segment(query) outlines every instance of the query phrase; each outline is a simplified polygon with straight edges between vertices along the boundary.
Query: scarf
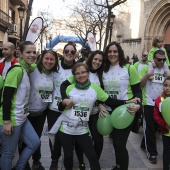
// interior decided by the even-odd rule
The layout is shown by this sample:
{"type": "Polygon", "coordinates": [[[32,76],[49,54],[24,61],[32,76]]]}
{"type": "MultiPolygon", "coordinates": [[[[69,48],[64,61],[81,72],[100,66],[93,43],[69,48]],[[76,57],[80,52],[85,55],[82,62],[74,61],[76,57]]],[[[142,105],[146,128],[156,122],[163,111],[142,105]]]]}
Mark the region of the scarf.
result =
{"type": "Polygon", "coordinates": [[[42,65],[42,69],[43,73],[47,74],[45,75],[49,75],[53,72],[48,70],[46,70],[42,65]]]}
{"type": "Polygon", "coordinates": [[[76,80],[75,85],[75,87],[79,89],[85,90],[89,88],[91,84],[91,81],[90,83],[89,78],[86,83],[83,85],[79,84],[76,80]]]}
{"type": "Polygon", "coordinates": [[[22,67],[26,70],[28,75],[32,73],[34,70],[35,69],[31,66],[32,65],[27,63],[22,59],[20,59],[19,62],[22,67]]]}

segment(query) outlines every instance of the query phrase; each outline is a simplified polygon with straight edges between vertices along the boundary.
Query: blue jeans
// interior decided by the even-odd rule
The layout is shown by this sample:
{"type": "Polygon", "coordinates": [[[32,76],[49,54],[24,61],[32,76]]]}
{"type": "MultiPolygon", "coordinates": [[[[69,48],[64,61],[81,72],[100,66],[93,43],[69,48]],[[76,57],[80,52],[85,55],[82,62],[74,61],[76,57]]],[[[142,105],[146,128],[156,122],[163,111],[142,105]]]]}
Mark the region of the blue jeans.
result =
{"type": "Polygon", "coordinates": [[[25,143],[26,145],[19,158],[15,167],[16,170],[23,170],[26,164],[29,159],[39,146],[40,144],[40,140],[35,131],[30,123],[28,119],[26,119],[26,120],[22,125],[16,126],[13,127],[13,130],[11,135],[8,135],[4,134],[2,130],[3,126],[1,124],[0,127],[0,137],[2,145],[2,153],[0,162],[1,168],[1,170],[11,170],[12,162],[15,153],[17,148],[18,142],[21,141],[25,143]]]}

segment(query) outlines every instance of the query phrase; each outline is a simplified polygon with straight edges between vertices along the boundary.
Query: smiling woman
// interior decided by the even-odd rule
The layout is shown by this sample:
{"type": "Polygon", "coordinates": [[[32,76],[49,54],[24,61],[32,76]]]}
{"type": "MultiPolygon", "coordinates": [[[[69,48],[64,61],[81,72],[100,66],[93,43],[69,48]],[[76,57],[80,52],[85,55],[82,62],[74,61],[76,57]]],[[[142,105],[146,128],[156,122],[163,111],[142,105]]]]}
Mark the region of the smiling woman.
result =
{"type": "Polygon", "coordinates": [[[35,46],[32,42],[26,41],[20,45],[21,56],[22,56],[19,62],[20,67],[15,67],[11,68],[6,77],[5,80],[3,89],[2,106],[0,109],[0,136],[2,145],[1,166],[1,170],[11,169],[12,164],[12,160],[14,156],[18,143],[20,138],[26,145],[22,153],[22,157],[20,157],[16,165],[15,169],[24,169],[26,164],[30,157],[40,145],[40,141],[36,133],[30,123],[27,117],[29,113],[28,111],[30,88],[30,81],[28,76],[34,69],[31,64],[35,63],[36,55],[36,50],[35,46]]]}

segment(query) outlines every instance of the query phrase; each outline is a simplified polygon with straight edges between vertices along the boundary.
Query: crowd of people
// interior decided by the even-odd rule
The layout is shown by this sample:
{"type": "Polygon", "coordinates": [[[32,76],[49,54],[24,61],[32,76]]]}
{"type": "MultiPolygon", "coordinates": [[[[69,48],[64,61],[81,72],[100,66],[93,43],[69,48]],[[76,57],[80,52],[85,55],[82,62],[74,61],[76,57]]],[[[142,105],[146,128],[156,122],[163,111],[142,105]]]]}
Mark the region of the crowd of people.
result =
{"type": "Polygon", "coordinates": [[[114,128],[109,136],[112,140],[115,153],[116,165],[111,170],[128,170],[129,162],[129,158],[128,151],[126,146],[129,135],[140,116],[143,123],[143,138],[141,142],[141,149],[146,150],[146,155],[150,163],[157,164],[156,131],[161,128],[163,139],[163,166],[164,170],[169,170],[170,156],[170,135],[169,131],[170,127],[163,118],[161,112],[161,104],[165,98],[170,96],[170,83],[169,60],[163,45],[163,38],[156,36],[153,41],[153,47],[150,52],[142,51],[141,61],[136,61],[134,65],[129,63],[120,44],[116,42],[112,42],[108,44],[103,52],[99,50],[91,51],[89,46],[83,46],[81,50],[81,58],[77,59],[77,52],[76,45],[69,41],[64,47],[62,56],[58,57],[57,53],[52,49],[47,49],[42,52],[37,61],[36,49],[35,45],[29,41],[22,42],[16,54],[15,46],[10,42],[4,42],[2,48],[2,58],[0,64],[0,74],[4,82],[3,83],[0,106],[0,142],[2,147],[2,151],[0,159],[0,170],[43,170],[45,169],[41,163],[41,136],[46,119],[48,124],[49,136],[54,136],[54,141],[49,137],[49,144],[51,155],[51,161],[50,170],[57,170],[58,165],[58,161],[61,155],[62,147],[64,152],[64,166],[66,170],[73,170],[73,150],[75,149],[79,164],[79,170],[85,170],[84,155],[85,154],[89,162],[91,170],[100,170],[100,158],[102,153],[104,140],[102,135],[97,129],[97,122],[99,117],[105,118],[105,114],[111,114],[119,106],[129,103],[136,103],[127,107],[128,112],[136,117],[128,127],[121,129],[114,128]],[[13,168],[12,163],[17,148],[19,151],[19,159],[13,168]],[[32,156],[33,161],[32,168],[30,167],[29,160],[32,156]]]}

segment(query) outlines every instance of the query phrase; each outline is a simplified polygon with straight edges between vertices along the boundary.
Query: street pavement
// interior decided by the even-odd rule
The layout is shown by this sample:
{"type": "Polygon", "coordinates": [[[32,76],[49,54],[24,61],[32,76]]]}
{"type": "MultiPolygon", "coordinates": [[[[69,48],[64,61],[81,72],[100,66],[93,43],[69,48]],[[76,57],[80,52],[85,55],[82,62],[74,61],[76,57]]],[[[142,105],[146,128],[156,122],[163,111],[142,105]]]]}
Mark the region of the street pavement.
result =
{"type": "MultiPolygon", "coordinates": [[[[161,135],[160,133],[157,133],[157,147],[158,153],[157,160],[157,164],[153,164],[148,161],[145,151],[143,151],[140,147],[140,143],[143,136],[143,131],[141,127],[138,134],[136,134],[131,132],[129,137],[128,139],[127,146],[129,154],[129,170],[162,170],[162,151],[163,149],[161,135]]],[[[116,165],[115,164],[115,161],[114,148],[113,148],[111,139],[107,136],[105,136],[104,139],[104,146],[102,154],[100,159],[100,163],[102,170],[111,170],[112,166],[116,165]]],[[[41,144],[42,156],[41,161],[46,170],[50,170],[49,169],[51,162],[49,146],[48,142],[49,140],[46,132],[47,130],[47,124],[44,128],[44,132],[42,137],[41,138],[41,144]]],[[[62,155],[59,160],[58,169],[59,170],[64,170],[63,159],[63,152],[62,155]]],[[[74,155],[74,170],[78,170],[78,163],[77,158],[75,153],[74,155]]],[[[88,161],[84,155],[86,168],[88,170],[90,169],[88,161]]],[[[13,162],[14,166],[18,158],[18,153],[16,153],[16,154],[13,162]]],[[[32,166],[32,159],[30,159],[30,163],[32,166]]]]}

